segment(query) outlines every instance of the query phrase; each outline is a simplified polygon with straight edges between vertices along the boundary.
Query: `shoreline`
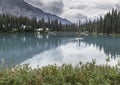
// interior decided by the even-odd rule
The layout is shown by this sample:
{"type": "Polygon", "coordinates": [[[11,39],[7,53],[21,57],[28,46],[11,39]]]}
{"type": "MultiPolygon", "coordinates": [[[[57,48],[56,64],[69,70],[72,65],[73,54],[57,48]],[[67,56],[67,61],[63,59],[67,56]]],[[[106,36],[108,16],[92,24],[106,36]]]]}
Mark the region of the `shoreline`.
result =
{"type": "Polygon", "coordinates": [[[100,36],[118,36],[119,38],[120,34],[113,34],[99,33],[89,33],[85,34],[84,32],[59,32],[55,31],[43,32],[27,32],[21,31],[23,32],[19,32],[15,31],[17,32],[0,32],[0,34],[20,34],[18,33],[23,34],[31,33],[34,34],[44,34],[42,35],[47,34],[53,34],[58,35],[56,34],[67,35],[74,35],[72,34],[77,35],[82,35],[89,36],[87,35],[100,36]]]}

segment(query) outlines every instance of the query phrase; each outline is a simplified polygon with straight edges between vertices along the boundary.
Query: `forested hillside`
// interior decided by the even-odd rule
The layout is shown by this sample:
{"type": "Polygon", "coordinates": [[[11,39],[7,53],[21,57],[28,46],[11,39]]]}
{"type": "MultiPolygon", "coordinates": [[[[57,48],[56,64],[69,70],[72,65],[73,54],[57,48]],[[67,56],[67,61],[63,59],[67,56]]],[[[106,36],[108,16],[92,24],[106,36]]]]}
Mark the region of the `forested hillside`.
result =
{"type": "Polygon", "coordinates": [[[77,29],[76,25],[72,24],[63,24],[56,19],[54,20],[50,20],[50,18],[48,18],[48,22],[47,23],[43,17],[41,20],[38,21],[36,18],[29,19],[31,18],[20,16],[21,17],[12,16],[14,15],[9,15],[1,14],[0,17],[0,32],[11,32],[15,31],[22,32],[34,32],[36,28],[37,29],[42,28],[44,29],[47,28],[51,31],[69,31],[74,32],[72,31],[77,31],[77,29]]]}
{"type": "Polygon", "coordinates": [[[35,18],[29,19],[31,18],[21,16],[17,17],[12,15],[8,15],[2,14],[0,16],[0,32],[9,32],[13,31],[24,32],[33,32],[36,30],[34,29],[44,28],[42,29],[49,28],[50,31],[62,31],[67,32],[65,31],[74,32],[86,32],[86,31],[90,33],[95,33],[112,34],[120,34],[120,12],[114,9],[112,9],[112,11],[107,13],[104,17],[98,17],[100,18],[93,20],[95,21],[87,20],[86,20],[85,24],[80,24],[80,23],[79,21],[79,26],[78,26],[75,24],[62,24],[62,22],[61,22],[56,19],[54,20],[50,20],[49,16],[47,21],[47,23],[43,17],[42,19],[38,21],[37,18],[35,18]]]}
{"type": "Polygon", "coordinates": [[[80,26],[82,32],[87,31],[91,33],[96,32],[94,33],[98,33],[113,34],[119,34],[120,32],[120,12],[114,9],[112,9],[112,12],[108,12],[104,17],[97,18],[99,19],[93,21],[89,20],[90,21],[86,20],[86,23],[81,25],[80,26]]]}

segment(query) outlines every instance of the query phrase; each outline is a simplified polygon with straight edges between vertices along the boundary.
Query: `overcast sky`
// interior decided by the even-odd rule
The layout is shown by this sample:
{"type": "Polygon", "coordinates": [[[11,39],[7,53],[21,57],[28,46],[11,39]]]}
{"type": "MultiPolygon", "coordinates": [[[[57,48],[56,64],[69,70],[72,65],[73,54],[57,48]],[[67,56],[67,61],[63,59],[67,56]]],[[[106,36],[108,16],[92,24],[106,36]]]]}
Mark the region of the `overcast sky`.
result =
{"type": "Polygon", "coordinates": [[[92,19],[97,17],[100,16],[104,15],[104,14],[113,8],[120,8],[120,0],[24,0],[27,2],[33,5],[34,6],[39,8],[46,12],[47,12],[58,15],[59,16],[63,18],[65,18],[73,22],[78,20],[79,19],[83,20],[87,18],[91,18],[92,19]]]}

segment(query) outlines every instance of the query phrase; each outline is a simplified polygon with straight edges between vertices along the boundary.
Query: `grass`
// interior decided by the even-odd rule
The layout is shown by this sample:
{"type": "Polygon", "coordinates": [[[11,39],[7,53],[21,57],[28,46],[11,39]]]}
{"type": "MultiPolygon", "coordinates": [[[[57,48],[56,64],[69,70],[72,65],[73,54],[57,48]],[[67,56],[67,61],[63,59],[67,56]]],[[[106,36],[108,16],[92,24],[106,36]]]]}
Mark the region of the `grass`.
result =
{"type": "Polygon", "coordinates": [[[120,85],[120,63],[113,67],[108,66],[107,64],[105,65],[96,65],[94,59],[92,63],[88,63],[84,64],[80,62],[77,66],[73,67],[72,65],[68,65],[64,64],[61,66],[51,65],[39,68],[33,69],[28,65],[23,65],[17,66],[13,68],[1,68],[0,73],[0,85],[120,85]]]}

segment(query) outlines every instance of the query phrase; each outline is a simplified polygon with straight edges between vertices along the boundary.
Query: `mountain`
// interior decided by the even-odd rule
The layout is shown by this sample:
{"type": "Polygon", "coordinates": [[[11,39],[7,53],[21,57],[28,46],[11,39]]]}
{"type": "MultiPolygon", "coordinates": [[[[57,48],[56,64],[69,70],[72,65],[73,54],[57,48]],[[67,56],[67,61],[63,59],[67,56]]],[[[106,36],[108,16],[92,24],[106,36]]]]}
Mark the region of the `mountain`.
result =
{"type": "Polygon", "coordinates": [[[53,14],[47,13],[46,13],[40,9],[33,6],[29,4],[23,0],[0,0],[0,14],[4,14],[2,13],[7,14],[11,14],[17,16],[22,16],[20,15],[25,16],[26,16],[30,18],[32,18],[37,17],[35,18],[39,19],[43,18],[47,21],[49,17],[51,20],[59,19],[57,20],[60,21],[64,24],[66,24],[71,23],[71,22],[65,19],[59,17],[53,14]]]}

